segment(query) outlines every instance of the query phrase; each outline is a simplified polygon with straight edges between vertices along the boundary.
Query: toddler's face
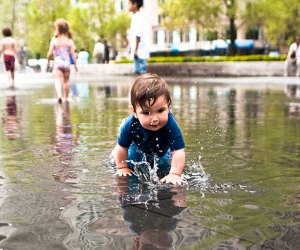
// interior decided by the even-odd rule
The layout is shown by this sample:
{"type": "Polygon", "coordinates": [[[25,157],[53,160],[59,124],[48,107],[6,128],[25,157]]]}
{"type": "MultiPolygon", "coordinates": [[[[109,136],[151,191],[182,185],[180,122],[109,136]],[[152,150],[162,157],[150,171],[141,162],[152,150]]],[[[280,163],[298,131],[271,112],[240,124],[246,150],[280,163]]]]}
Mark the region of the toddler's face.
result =
{"type": "Polygon", "coordinates": [[[145,110],[144,108],[144,110],[139,106],[136,107],[136,112],[134,113],[135,117],[139,120],[143,128],[144,128],[151,131],[156,131],[162,128],[167,123],[168,119],[169,108],[164,95],[162,95],[158,97],[156,101],[152,106],[145,110]]]}

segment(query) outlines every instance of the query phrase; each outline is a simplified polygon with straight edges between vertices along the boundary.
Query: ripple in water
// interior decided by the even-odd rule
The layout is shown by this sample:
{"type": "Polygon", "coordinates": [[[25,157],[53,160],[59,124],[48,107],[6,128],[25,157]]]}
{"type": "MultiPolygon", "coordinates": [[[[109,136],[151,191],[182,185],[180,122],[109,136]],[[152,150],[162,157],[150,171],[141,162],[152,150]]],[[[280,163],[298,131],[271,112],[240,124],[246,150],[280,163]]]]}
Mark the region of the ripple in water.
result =
{"type": "MultiPolygon", "coordinates": [[[[171,184],[166,184],[160,182],[161,175],[158,170],[157,157],[154,160],[153,168],[150,163],[145,161],[135,162],[132,160],[128,160],[125,162],[132,164],[133,166],[134,181],[131,181],[131,188],[132,192],[121,198],[125,199],[132,204],[145,204],[149,202],[153,202],[157,201],[157,191],[164,189],[171,186],[171,184]],[[145,190],[145,186],[147,186],[146,191],[145,190]]],[[[186,190],[193,190],[197,191],[201,193],[203,198],[207,192],[216,193],[227,193],[231,190],[239,189],[245,192],[254,193],[256,192],[252,190],[251,191],[251,187],[247,185],[234,184],[230,182],[218,183],[213,183],[210,177],[210,175],[205,172],[203,165],[199,162],[193,162],[186,165],[184,172],[182,176],[183,180],[182,186],[186,188],[186,190]]],[[[164,172],[163,174],[165,175],[168,173],[164,172]]]]}

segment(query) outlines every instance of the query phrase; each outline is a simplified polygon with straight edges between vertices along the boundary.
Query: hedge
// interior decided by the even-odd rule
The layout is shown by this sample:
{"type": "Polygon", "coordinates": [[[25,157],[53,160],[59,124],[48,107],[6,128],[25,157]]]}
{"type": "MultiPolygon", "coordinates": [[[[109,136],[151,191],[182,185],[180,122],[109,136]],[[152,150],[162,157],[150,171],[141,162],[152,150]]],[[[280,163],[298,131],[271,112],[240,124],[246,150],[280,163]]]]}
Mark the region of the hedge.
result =
{"type": "MultiPolygon", "coordinates": [[[[228,61],[232,62],[237,61],[235,62],[242,61],[283,61],[287,58],[286,57],[285,55],[274,56],[264,55],[248,55],[244,56],[214,56],[192,57],[185,57],[181,56],[173,57],[152,57],[148,59],[148,63],[174,63],[193,62],[224,62],[228,61]]],[[[115,62],[117,63],[131,63],[134,61],[127,59],[121,59],[117,61],[115,62]]]]}

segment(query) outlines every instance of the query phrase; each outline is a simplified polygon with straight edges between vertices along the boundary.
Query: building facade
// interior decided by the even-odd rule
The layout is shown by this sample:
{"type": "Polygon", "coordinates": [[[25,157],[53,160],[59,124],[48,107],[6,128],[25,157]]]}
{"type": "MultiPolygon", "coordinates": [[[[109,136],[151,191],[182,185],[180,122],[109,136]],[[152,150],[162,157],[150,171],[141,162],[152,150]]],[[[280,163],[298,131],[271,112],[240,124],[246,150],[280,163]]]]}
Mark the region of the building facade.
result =
{"type": "MultiPolygon", "coordinates": [[[[227,46],[228,23],[228,19],[225,15],[220,17],[220,21],[221,25],[218,26],[214,32],[208,31],[203,27],[192,25],[188,28],[184,30],[175,30],[169,31],[162,25],[163,17],[162,12],[158,4],[164,0],[144,0],[144,6],[142,10],[145,14],[151,27],[150,42],[150,50],[152,54],[160,52],[169,51],[175,52],[178,51],[182,52],[202,51],[209,51],[213,49],[217,46],[227,46]]],[[[237,35],[237,40],[244,40],[248,39],[254,41],[254,48],[262,48],[265,46],[264,42],[263,33],[261,28],[255,28],[247,31],[242,22],[239,18],[236,19],[237,35]]],[[[128,0],[115,0],[116,13],[127,10],[128,0]]],[[[246,7],[247,0],[243,0],[239,1],[239,9],[241,10],[246,7]]]]}

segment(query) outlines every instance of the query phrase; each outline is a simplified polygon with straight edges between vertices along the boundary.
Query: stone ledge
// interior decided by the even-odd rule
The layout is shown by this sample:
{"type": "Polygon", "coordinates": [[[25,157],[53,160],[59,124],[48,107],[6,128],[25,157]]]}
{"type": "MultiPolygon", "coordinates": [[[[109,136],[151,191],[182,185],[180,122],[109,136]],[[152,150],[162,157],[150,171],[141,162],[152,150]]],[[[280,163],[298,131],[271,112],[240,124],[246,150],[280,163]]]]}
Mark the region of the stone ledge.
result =
{"type": "MultiPolygon", "coordinates": [[[[269,62],[262,61],[258,62],[206,62],[184,63],[148,63],[148,72],[155,73],[161,76],[187,76],[216,77],[231,77],[254,76],[282,76],[283,74],[284,62],[280,61],[269,62]]],[[[130,63],[126,64],[116,64],[113,63],[109,64],[95,64],[79,65],[79,72],[75,74],[74,70],[72,70],[71,76],[91,77],[112,76],[133,75],[133,64],[130,63]]],[[[40,77],[44,75],[49,77],[50,73],[25,73],[28,75],[40,77]]],[[[20,74],[23,75],[21,72],[15,72],[20,74]]],[[[4,73],[0,74],[0,75],[4,75],[4,73]]]]}
{"type": "MultiPolygon", "coordinates": [[[[240,76],[282,76],[283,72],[284,62],[280,61],[261,61],[257,62],[206,62],[184,63],[148,63],[148,71],[159,75],[168,76],[172,76],[176,75],[181,76],[194,76],[211,77],[218,76],[222,77],[233,76],[239,77],[240,76]]],[[[91,75],[95,74],[99,75],[132,75],[133,64],[89,64],[87,65],[83,65],[79,67],[79,73],[91,75]]]]}
{"type": "Polygon", "coordinates": [[[283,72],[284,62],[279,61],[267,62],[263,61],[261,62],[217,62],[183,63],[157,63],[149,64],[148,71],[155,73],[159,75],[163,75],[170,76],[168,75],[189,76],[200,76],[204,77],[225,76],[237,76],[235,77],[244,76],[282,76],[283,72]]]}

